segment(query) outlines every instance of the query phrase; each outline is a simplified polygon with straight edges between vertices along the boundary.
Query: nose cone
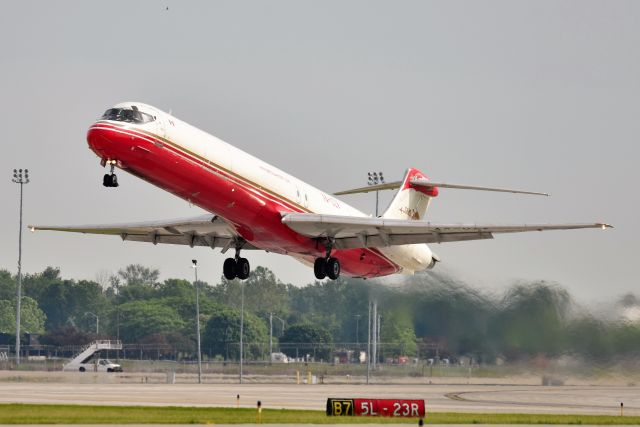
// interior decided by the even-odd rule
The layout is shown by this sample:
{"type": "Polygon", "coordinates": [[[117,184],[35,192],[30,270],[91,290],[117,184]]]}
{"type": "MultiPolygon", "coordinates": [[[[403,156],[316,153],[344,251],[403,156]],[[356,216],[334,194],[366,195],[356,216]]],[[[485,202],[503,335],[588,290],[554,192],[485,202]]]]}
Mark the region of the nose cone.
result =
{"type": "Polygon", "coordinates": [[[87,141],[90,148],[100,157],[106,159],[110,158],[113,150],[113,139],[111,133],[112,131],[105,127],[94,125],[89,128],[87,135],[87,141]]]}
{"type": "Polygon", "coordinates": [[[98,122],[89,128],[87,135],[87,141],[90,148],[100,157],[104,159],[115,159],[122,160],[130,156],[133,149],[139,139],[135,133],[128,129],[107,123],[98,122]]]}

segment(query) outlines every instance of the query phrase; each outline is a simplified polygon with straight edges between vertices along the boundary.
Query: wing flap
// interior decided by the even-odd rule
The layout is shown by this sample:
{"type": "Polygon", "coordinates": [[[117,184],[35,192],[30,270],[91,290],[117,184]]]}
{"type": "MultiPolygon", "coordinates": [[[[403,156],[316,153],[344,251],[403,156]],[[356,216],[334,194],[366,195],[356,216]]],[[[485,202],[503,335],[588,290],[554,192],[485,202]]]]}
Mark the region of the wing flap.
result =
{"type": "Polygon", "coordinates": [[[312,238],[330,238],[335,240],[336,247],[343,248],[392,246],[397,245],[419,243],[441,243],[459,241],[490,239],[497,233],[510,233],[536,231],[580,229],[589,228],[611,228],[609,224],[599,223],[557,224],[521,224],[511,225],[489,224],[441,224],[423,221],[360,217],[295,213],[291,213],[283,216],[282,221],[289,227],[299,233],[312,238]]]}
{"type": "Polygon", "coordinates": [[[425,243],[443,243],[447,242],[492,239],[493,235],[490,233],[460,233],[454,234],[424,233],[420,234],[394,234],[390,235],[378,234],[362,234],[352,237],[340,237],[335,240],[335,248],[340,249],[368,248],[392,246],[425,243]]]}
{"type": "MultiPolygon", "coordinates": [[[[53,231],[74,232],[86,234],[109,235],[119,236],[126,241],[146,242],[156,244],[173,244],[195,246],[207,246],[213,248],[227,248],[239,237],[231,225],[221,218],[215,215],[208,214],[190,218],[167,220],[97,225],[69,226],[27,226],[33,231],[46,230],[53,231]]],[[[256,249],[251,245],[245,242],[242,247],[246,249],[256,249]]]]}

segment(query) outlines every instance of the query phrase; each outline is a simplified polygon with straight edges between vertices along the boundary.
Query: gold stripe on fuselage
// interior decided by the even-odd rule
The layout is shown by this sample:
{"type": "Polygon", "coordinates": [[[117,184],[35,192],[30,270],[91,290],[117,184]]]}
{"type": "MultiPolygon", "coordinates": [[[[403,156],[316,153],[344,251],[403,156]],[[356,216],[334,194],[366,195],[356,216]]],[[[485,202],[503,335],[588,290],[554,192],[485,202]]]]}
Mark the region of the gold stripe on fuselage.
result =
{"type": "MultiPolygon", "coordinates": [[[[263,187],[256,183],[210,160],[195,153],[171,140],[143,129],[133,128],[129,128],[124,125],[118,123],[117,126],[133,131],[139,132],[169,145],[175,149],[183,152],[205,163],[226,173],[252,187],[254,187],[253,190],[263,191],[273,196],[281,202],[287,203],[299,208],[301,211],[309,213],[315,213],[313,211],[267,188],[263,187]]],[[[115,125],[108,121],[103,121],[111,125],[115,125]]]]}

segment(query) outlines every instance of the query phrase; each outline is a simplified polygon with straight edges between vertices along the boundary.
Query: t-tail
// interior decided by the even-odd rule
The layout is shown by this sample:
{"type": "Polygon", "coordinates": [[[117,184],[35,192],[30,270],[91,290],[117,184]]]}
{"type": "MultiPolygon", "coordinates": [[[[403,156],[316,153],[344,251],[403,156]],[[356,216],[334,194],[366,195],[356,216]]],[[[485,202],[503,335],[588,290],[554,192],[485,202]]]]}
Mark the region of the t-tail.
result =
{"type": "MultiPolygon", "coordinates": [[[[404,180],[373,185],[338,192],[334,195],[343,195],[385,190],[398,190],[390,205],[382,216],[383,219],[406,220],[412,220],[417,221],[424,220],[432,198],[437,197],[440,189],[444,188],[451,189],[485,191],[548,196],[547,193],[536,192],[503,188],[477,186],[473,185],[454,184],[432,181],[422,172],[414,168],[410,168],[405,172],[404,180]]],[[[432,253],[432,263],[426,268],[432,268],[440,259],[436,254],[432,253]]]]}
{"type": "Polygon", "coordinates": [[[400,189],[383,216],[384,218],[399,219],[424,220],[427,209],[432,198],[437,196],[440,188],[497,192],[549,196],[545,193],[512,189],[448,183],[433,181],[429,180],[425,174],[414,168],[408,168],[403,180],[347,190],[334,193],[336,195],[343,195],[385,190],[400,189]]]}
{"type": "Polygon", "coordinates": [[[424,220],[425,216],[432,198],[438,196],[438,188],[435,186],[416,185],[412,182],[419,182],[423,183],[428,181],[427,176],[416,168],[409,168],[406,172],[399,189],[389,206],[382,216],[384,218],[410,220],[424,220]]]}

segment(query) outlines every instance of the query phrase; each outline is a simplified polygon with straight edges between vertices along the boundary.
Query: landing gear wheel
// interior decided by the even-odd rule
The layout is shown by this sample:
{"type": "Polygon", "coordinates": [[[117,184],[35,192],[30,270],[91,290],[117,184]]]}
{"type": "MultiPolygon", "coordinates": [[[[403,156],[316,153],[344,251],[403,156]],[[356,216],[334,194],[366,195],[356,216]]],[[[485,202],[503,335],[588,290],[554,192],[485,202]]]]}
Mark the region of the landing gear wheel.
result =
{"type": "Polygon", "coordinates": [[[232,280],[236,278],[236,260],[233,258],[228,258],[224,261],[223,268],[223,273],[224,277],[228,280],[232,280]]]}
{"type": "Polygon", "coordinates": [[[339,277],[341,268],[340,267],[340,263],[338,259],[332,257],[327,260],[326,269],[326,271],[327,275],[330,279],[335,280],[339,277]]]}
{"type": "Polygon", "coordinates": [[[114,174],[105,174],[103,178],[103,186],[108,187],[117,187],[119,186],[117,178],[118,177],[114,174]]]}
{"type": "Polygon", "coordinates": [[[111,165],[110,166],[110,172],[109,174],[105,174],[103,178],[103,186],[108,187],[117,187],[119,186],[117,177],[114,172],[115,168],[116,161],[112,160],[104,160],[103,158],[103,166],[107,164],[111,165]]]}
{"type": "Polygon", "coordinates": [[[86,368],[85,370],[85,367],[80,367],[79,370],[81,372],[85,372],[86,368]]]}
{"type": "Polygon", "coordinates": [[[316,279],[320,280],[324,279],[327,275],[326,270],[327,263],[325,258],[316,258],[316,259],[314,263],[314,272],[316,279]]]}
{"type": "Polygon", "coordinates": [[[244,280],[248,278],[250,274],[250,265],[247,259],[245,258],[239,258],[236,262],[236,275],[239,279],[244,280]]]}

